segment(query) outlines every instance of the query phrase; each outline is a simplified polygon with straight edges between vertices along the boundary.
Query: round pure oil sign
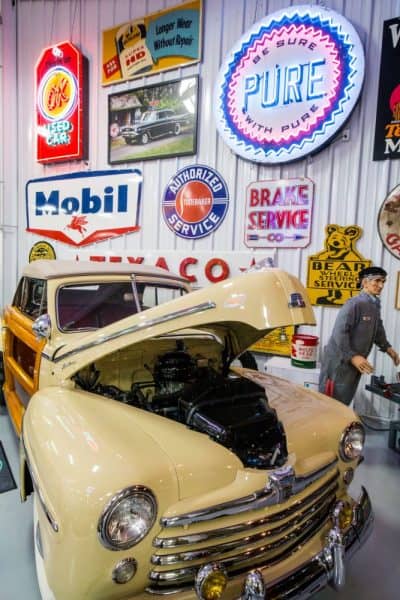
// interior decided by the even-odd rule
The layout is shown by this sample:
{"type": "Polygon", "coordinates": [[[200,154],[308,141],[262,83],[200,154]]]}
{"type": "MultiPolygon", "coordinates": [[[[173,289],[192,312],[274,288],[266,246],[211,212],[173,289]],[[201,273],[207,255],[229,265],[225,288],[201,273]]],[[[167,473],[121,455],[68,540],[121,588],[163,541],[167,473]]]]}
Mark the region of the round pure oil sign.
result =
{"type": "Polygon", "coordinates": [[[271,14],[253,26],[232,49],[220,69],[215,88],[215,99],[217,127],[223,139],[236,153],[249,160],[265,163],[282,163],[296,160],[316,151],[328,142],[347,120],[359,97],[364,77],[364,52],[358,35],[353,27],[342,15],[321,6],[295,6],[271,14]]]}

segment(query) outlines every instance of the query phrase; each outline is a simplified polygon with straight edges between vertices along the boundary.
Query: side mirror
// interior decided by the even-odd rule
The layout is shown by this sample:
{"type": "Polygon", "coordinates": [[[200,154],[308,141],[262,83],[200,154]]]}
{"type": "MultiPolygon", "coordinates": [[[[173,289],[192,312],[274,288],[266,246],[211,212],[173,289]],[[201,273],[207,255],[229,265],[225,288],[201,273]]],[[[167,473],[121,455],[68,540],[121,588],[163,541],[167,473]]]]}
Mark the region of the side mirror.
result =
{"type": "Polygon", "coordinates": [[[51,320],[49,314],[43,314],[36,319],[32,325],[32,329],[37,339],[49,338],[51,333],[51,320]]]}

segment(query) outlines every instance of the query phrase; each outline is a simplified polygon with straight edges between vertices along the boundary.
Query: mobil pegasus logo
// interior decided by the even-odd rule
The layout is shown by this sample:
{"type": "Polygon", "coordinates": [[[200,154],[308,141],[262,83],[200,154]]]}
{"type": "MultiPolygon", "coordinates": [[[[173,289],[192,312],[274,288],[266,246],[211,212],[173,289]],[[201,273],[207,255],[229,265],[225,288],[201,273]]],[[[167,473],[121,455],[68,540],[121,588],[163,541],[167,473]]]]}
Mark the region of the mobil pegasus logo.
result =
{"type": "Polygon", "coordinates": [[[180,170],[170,180],[165,190],[162,202],[163,216],[168,227],[178,236],[187,239],[196,239],[205,237],[217,229],[222,222],[227,211],[229,199],[227,186],[223,178],[214,169],[201,165],[191,165],[180,170]]]}
{"type": "Polygon", "coordinates": [[[33,233],[78,247],[139,230],[140,197],[142,178],[140,170],[130,170],[82,172],[60,176],[30,180],[26,186],[27,231],[33,233]]]}

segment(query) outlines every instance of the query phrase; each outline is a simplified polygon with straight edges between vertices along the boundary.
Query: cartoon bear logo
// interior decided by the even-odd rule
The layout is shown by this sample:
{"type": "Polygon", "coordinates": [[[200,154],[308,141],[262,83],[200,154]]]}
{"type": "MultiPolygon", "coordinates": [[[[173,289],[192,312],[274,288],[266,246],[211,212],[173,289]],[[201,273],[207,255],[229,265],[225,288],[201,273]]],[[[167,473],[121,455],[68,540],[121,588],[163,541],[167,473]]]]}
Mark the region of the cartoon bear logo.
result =
{"type": "Polygon", "coordinates": [[[325,228],[326,232],[325,249],[313,256],[313,258],[323,260],[337,260],[352,261],[363,260],[363,258],[359,252],[355,249],[355,243],[361,235],[362,231],[360,227],[353,225],[344,227],[334,224],[330,224],[325,228]]]}

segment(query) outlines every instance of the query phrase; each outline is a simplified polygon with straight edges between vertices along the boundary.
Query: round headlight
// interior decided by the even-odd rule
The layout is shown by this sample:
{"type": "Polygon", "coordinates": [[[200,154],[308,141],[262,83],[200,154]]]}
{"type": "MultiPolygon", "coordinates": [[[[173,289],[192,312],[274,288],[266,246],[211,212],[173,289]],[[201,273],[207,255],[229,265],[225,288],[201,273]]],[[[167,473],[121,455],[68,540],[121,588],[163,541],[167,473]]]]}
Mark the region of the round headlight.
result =
{"type": "Polygon", "coordinates": [[[108,548],[114,550],[124,550],[130,548],[142,540],[147,534],[153,525],[155,521],[157,510],[157,506],[155,498],[151,491],[144,487],[140,486],[134,486],[125,489],[112,498],[105,508],[99,520],[98,529],[100,538],[103,545],[108,548]]]}
{"type": "Polygon", "coordinates": [[[339,452],[342,459],[347,462],[357,459],[362,453],[364,447],[365,435],[365,430],[361,423],[357,422],[353,422],[343,431],[339,446],[339,452]]]}

